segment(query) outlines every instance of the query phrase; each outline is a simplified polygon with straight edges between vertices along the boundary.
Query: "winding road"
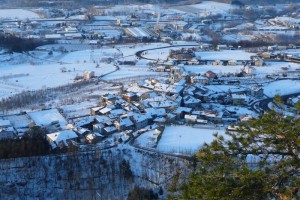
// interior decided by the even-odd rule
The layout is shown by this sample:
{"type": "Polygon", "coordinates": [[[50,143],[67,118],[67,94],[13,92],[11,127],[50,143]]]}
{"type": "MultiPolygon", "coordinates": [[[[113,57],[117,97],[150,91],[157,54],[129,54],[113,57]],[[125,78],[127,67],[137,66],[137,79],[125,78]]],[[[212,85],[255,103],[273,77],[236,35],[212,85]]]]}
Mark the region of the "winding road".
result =
{"type": "MultiPolygon", "coordinates": [[[[272,102],[273,102],[273,97],[271,97],[258,101],[254,102],[251,106],[252,109],[258,113],[265,112],[267,112],[271,110],[268,106],[269,103],[272,102]]],[[[298,93],[294,93],[286,95],[282,95],[281,97],[285,102],[288,98],[293,97],[300,95],[300,92],[296,92],[298,93]]]]}
{"type": "Polygon", "coordinates": [[[166,46],[154,48],[141,50],[135,53],[137,54],[135,54],[138,58],[142,59],[154,61],[157,61],[157,59],[147,58],[141,55],[144,53],[144,52],[154,50],[164,49],[168,48],[181,47],[197,47],[200,45],[169,45],[171,46],[166,46]]]}

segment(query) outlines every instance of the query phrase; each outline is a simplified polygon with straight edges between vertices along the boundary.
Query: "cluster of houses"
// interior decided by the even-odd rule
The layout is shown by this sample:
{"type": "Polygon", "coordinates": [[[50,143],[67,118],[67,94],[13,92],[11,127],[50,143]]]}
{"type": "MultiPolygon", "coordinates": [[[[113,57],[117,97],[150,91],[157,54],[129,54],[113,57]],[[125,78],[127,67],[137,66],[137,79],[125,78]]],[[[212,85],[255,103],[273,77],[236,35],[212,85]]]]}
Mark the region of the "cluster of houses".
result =
{"type": "Polygon", "coordinates": [[[105,135],[123,131],[137,131],[151,125],[158,124],[163,126],[166,123],[198,123],[202,124],[213,123],[237,122],[245,118],[245,116],[240,116],[230,110],[225,110],[220,112],[213,109],[207,110],[202,107],[201,103],[211,103],[216,102],[229,105],[237,105],[242,106],[246,104],[249,96],[259,97],[263,97],[263,89],[257,85],[247,88],[241,88],[235,91],[234,90],[218,94],[213,93],[201,83],[187,83],[181,72],[178,72],[177,79],[172,79],[172,75],[176,74],[177,69],[172,70],[169,80],[147,80],[136,83],[129,84],[124,86],[122,94],[115,95],[109,94],[102,96],[98,107],[91,108],[91,117],[95,121],[88,121],[86,125],[93,129],[93,131],[105,135]]]}
{"type": "MultiPolygon", "coordinates": [[[[89,113],[84,115],[69,117],[66,111],[56,109],[44,110],[14,115],[0,116],[0,140],[22,137],[24,133],[32,127],[39,126],[46,128],[50,134],[46,136],[53,148],[57,148],[79,143],[84,144],[96,143],[117,134],[119,138],[130,138],[137,132],[143,132],[146,127],[159,127],[171,123],[186,124],[235,123],[250,119],[254,116],[240,114],[231,109],[215,109],[213,105],[209,108],[203,104],[217,104],[243,107],[247,107],[251,98],[262,98],[265,94],[260,84],[247,84],[239,85],[239,80],[224,79],[212,71],[207,71],[201,75],[183,70],[182,65],[206,65],[227,66],[244,65],[243,73],[252,74],[252,66],[264,66],[264,59],[282,58],[300,63],[300,54],[286,53],[282,55],[274,54],[275,51],[288,49],[281,46],[271,46],[259,56],[253,56],[248,60],[202,60],[195,52],[215,49],[219,51],[234,49],[231,45],[221,44],[214,47],[208,44],[201,44],[200,48],[184,48],[170,51],[169,59],[165,61],[157,61],[155,72],[169,72],[168,78],[161,78],[157,80],[146,80],[124,85],[122,93],[118,94],[107,94],[100,97],[98,106],[90,108],[89,113]],[[228,91],[216,92],[211,90],[208,85],[236,85],[237,87],[231,87],[228,91]]],[[[122,16],[114,17],[105,12],[100,16],[95,15],[91,16],[84,15],[87,10],[78,13],[81,17],[63,19],[59,21],[55,20],[10,20],[0,23],[0,33],[26,38],[38,38],[56,41],[61,40],[80,40],[87,39],[89,43],[95,45],[106,41],[112,43],[118,39],[134,38],[139,40],[145,38],[158,38],[162,40],[171,39],[178,39],[178,33],[195,33],[200,34],[214,23],[211,19],[200,19],[198,15],[171,12],[164,15],[143,8],[141,11],[137,11],[130,16],[122,16]]],[[[83,80],[88,80],[94,77],[94,71],[84,71],[83,80]]],[[[224,28],[223,33],[230,34],[238,32],[238,28],[224,28]]],[[[289,104],[294,105],[300,101],[298,97],[287,100],[289,104]]],[[[279,18],[274,21],[269,21],[277,25],[287,19],[279,18]]],[[[284,25],[292,29],[297,22],[293,21],[294,25],[285,22],[284,25]]],[[[270,31],[265,28],[257,31],[270,31]]]]}
{"type": "Polygon", "coordinates": [[[223,92],[216,93],[210,90],[207,86],[214,83],[216,76],[213,72],[209,71],[203,76],[187,74],[177,67],[171,67],[169,77],[158,80],[145,80],[140,82],[124,85],[122,93],[118,94],[107,94],[100,97],[99,103],[96,107],[92,107],[87,115],[69,117],[67,111],[52,109],[19,114],[0,117],[0,139],[10,139],[21,137],[30,127],[37,126],[45,127],[50,133],[46,136],[53,148],[68,146],[70,142],[74,144],[79,143],[89,144],[90,143],[96,143],[114,134],[118,134],[126,138],[131,137],[133,132],[138,132],[149,126],[158,127],[163,126],[167,123],[177,123],[181,124],[186,123],[192,124],[229,123],[241,121],[245,116],[240,115],[229,109],[220,111],[213,108],[209,109],[203,107],[202,103],[216,103],[226,105],[231,105],[246,106],[250,96],[258,98],[263,96],[263,89],[258,85],[253,85],[250,87],[240,87],[223,92]]]}
{"type": "MultiPolygon", "coordinates": [[[[95,44],[114,43],[120,39],[133,38],[137,41],[144,39],[159,39],[162,41],[171,41],[185,38],[184,35],[197,35],[203,41],[211,41],[205,31],[209,29],[214,31],[221,37],[227,35],[250,35],[245,32],[245,28],[250,34],[259,37],[265,34],[272,33],[276,33],[283,34],[287,32],[292,33],[299,29],[299,21],[296,14],[290,13],[295,17],[281,16],[272,19],[258,20],[254,22],[247,21],[242,15],[236,14],[224,13],[216,16],[209,12],[202,10],[193,10],[190,12],[182,12],[180,10],[161,8],[157,10],[150,6],[133,6],[132,10],[129,5],[123,5],[121,10],[107,6],[95,7],[92,9],[83,8],[70,10],[66,9],[41,9],[39,12],[48,17],[40,19],[4,19],[0,24],[0,32],[26,38],[35,38],[46,39],[55,41],[62,40],[80,40],[87,39],[90,44],[95,44]],[[235,20],[241,24],[232,25],[231,20],[235,20]],[[204,16],[200,14],[206,13],[204,16]]],[[[227,45],[217,45],[217,50],[228,48],[227,45]]],[[[261,8],[250,8],[259,10],[261,8]]]]}
{"type": "MultiPolygon", "coordinates": [[[[234,59],[222,60],[215,59],[207,60],[202,60],[200,55],[203,50],[201,47],[199,48],[192,47],[194,48],[184,48],[177,50],[170,50],[168,60],[158,60],[152,64],[151,69],[157,72],[170,72],[172,78],[176,78],[178,75],[178,71],[184,70],[184,66],[189,65],[206,66],[204,65],[221,66],[244,66],[241,70],[240,74],[245,75],[252,75],[254,71],[254,67],[261,67],[265,65],[265,62],[262,56],[255,55],[246,60],[232,60],[234,59]],[[195,55],[196,52],[199,55],[195,55]]],[[[212,81],[209,79],[218,79],[218,74],[211,71],[208,71],[201,76],[193,73],[186,74],[187,79],[185,80],[189,83],[195,83],[199,82],[203,84],[207,84],[212,81]]],[[[239,75],[237,73],[232,75],[239,75]]],[[[171,82],[174,83],[174,80],[171,82]]]]}

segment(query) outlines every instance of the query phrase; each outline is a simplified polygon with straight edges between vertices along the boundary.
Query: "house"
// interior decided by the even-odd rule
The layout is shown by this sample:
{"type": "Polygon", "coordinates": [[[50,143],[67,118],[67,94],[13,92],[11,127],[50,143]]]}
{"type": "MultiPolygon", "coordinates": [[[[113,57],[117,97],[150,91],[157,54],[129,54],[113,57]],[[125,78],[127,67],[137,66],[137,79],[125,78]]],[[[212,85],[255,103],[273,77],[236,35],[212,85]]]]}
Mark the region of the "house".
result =
{"type": "Polygon", "coordinates": [[[30,118],[34,121],[35,125],[44,127],[49,126],[47,127],[51,129],[55,128],[58,130],[54,131],[55,132],[59,130],[60,129],[65,129],[66,125],[68,124],[66,120],[57,109],[47,109],[49,110],[44,110],[32,112],[27,113],[30,118]]]}
{"type": "Polygon", "coordinates": [[[83,74],[83,79],[85,80],[89,80],[95,76],[95,75],[94,71],[85,71],[83,74]]]}
{"type": "Polygon", "coordinates": [[[94,108],[90,108],[90,115],[93,116],[97,115],[100,109],[105,108],[103,107],[92,107],[94,108]]]}
{"type": "Polygon", "coordinates": [[[204,75],[206,77],[210,79],[214,79],[217,78],[217,74],[211,71],[207,71],[204,75]]]}
{"type": "Polygon", "coordinates": [[[79,128],[74,128],[73,131],[80,137],[78,138],[80,142],[85,142],[85,136],[90,133],[90,130],[85,128],[77,127],[79,128]]]}
{"type": "Polygon", "coordinates": [[[143,114],[133,113],[130,119],[134,122],[135,128],[138,130],[145,127],[149,125],[149,121],[151,118],[152,117],[146,114],[143,114]]]}
{"type": "Polygon", "coordinates": [[[78,138],[78,136],[74,131],[70,130],[66,130],[64,131],[63,131],[47,134],[47,139],[53,148],[68,146],[70,141],[74,141],[77,142],[78,138]]]}
{"type": "Polygon", "coordinates": [[[203,102],[207,102],[209,99],[209,94],[207,94],[199,91],[195,93],[195,97],[199,99],[203,102]]]}
{"type": "Polygon", "coordinates": [[[114,123],[115,127],[119,130],[117,131],[133,130],[134,128],[134,124],[130,119],[130,118],[126,116],[124,117],[120,117],[120,119],[114,123]]]}
{"type": "Polygon", "coordinates": [[[264,91],[262,87],[257,85],[254,85],[250,87],[250,94],[255,97],[259,98],[264,96],[264,91]]]}
{"type": "Polygon", "coordinates": [[[249,67],[248,65],[243,68],[243,73],[245,73],[249,75],[253,74],[254,68],[250,66],[249,67]]]}
{"type": "Polygon", "coordinates": [[[228,63],[228,65],[232,66],[236,66],[237,65],[237,61],[235,60],[229,60],[228,63]]]}
{"type": "Polygon", "coordinates": [[[16,133],[14,129],[11,125],[9,120],[0,120],[0,140],[11,139],[13,139],[17,137],[16,133]]]}
{"type": "Polygon", "coordinates": [[[200,62],[198,62],[200,61],[195,58],[194,58],[188,61],[189,66],[190,65],[199,65],[200,62]]]}
{"type": "Polygon", "coordinates": [[[269,46],[267,47],[268,51],[272,51],[277,50],[278,46],[276,45],[272,45],[274,46],[269,46]]]}
{"type": "Polygon", "coordinates": [[[193,86],[189,86],[185,87],[185,88],[183,92],[183,96],[189,95],[193,96],[196,90],[197,89],[193,86]]]}
{"type": "Polygon", "coordinates": [[[174,21],[176,22],[172,22],[171,25],[177,30],[181,30],[181,32],[188,23],[184,21],[174,21]]]}
{"type": "Polygon", "coordinates": [[[204,30],[205,26],[204,24],[196,24],[192,23],[194,24],[189,24],[184,27],[186,28],[184,28],[186,32],[193,33],[198,33],[198,34],[202,32],[204,30]]]}
{"type": "Polygon", "coordinates": [[[166,115],[166,110],[163,108],[157,109],[151,108],[147,108],[146,107],[145,112],[153,118],[164,116],[166,115]]]}
{"type": "Polygon", "coordinates": [[[223,113],[224,112],[219,112],[208,110],[202,110],[204,111],[200,111],[200,117],[206,120],[213,122],[218,123],[222,121],[223,113]]]}
{"type": "Polygon", "coordinates": [[[187,95],[189,96],[184,96],[183,99],[183,103],[185,107],[194,108],[199,107],[201,102],[200,100],[193,97],[194,96],[187,95]]]}
{"type": "Polygon", "coordinates": [[[246,96],[246,95],[241,94],[243,95],[237,94],[232,94],[231,96],[233,105],[244,105],[247,97],[246,96]]]}
{"type": "MultiPolygon", "coordinates": [[[[229,89],[228,88],[228,92],[231,94],[245,94],[249,92],[249,89],[248,88],[240,87],[233,87],[229,89]]],[[[233,82],[230,82],[230,84],[236,84],[238,83],[233,82]]]]}
{"type": "Polygon", "coordinates": [[[104,137],[104,136],[98,133],[90,133],[86,135],[85,138],[87,142],[91,144],[95,144],[102,140],[104,137]]]}
{"type": "Polygon", "coordinates": [[[298,97],[292,97],[288,98],[287,103],[288,104],[294,106],[295,106],[296,103],[300,102],[300,96],[296,96],[298,97]]]}
{"type": "Polygon", "coordinates": [[[164,117],[158,117],[154,119],[153,122],[156,123],[164,123],[168,120],[164,117]]]}
{"type": "Polygon", "coordinates": [[[15,129],[25,128],[25,129],[34,127],[36,125],[33,120],[32,120],[28,114],[23,113],[21,114],[11,115],[3,117],[4,120],[9,120],[12,125],[15,129]]]}
{"type": "Polygon", "coordinates": [[[113,94],[107,94],[100,97],[100,102],[105,103],[106,102],[110,102],[114,104],[116,102],[117,98],[117,96],[113,94]]]}
{"type": "Polygon", "coordinates": [[[64,37],[60,34],[47,34],[43,37],[45,37],[45,39],[53,40],[57,39],[61,39],[64,37]]]}
{"type": "Polygon", "coordinates": [[[136,94],[132,92],[127,92],[129,93],[125,93],[123,96],[124,100],[125,100],[130,103],[130,102],[134,101],[138,101],[139,99],[137,95],[138,94],[136,94]]]}
{"type": "Polygon", "coordinates": [[[176,119],[176,115],[172,114],[173,113],[168,113],[167,116],[167,121],[170,122],[174,122],[176,119]]]}
{"type": "Polygon", "coordinates": [[[184,118],[187,124],[188,123],[195,123],[197,120],[197,115],[190,115],[186,114],[184,117],[184,118]]]}
{"type": "Polygon", "coordinates": [[[78,39],[82,39],[83,37],[81,33],[65,33],[64,35],[67,40],[78,39]]]}
{"type": "Polygon", "coordinates": [[[109,135],[117,132],[117,129],[113,126],[107,126],[109,127],[105,127],[103,132],[105,135],[109,135]]]}
{"type": "Polygon", "coordinates": [[[94,124],[93,127],[93,132],[95,132],[101,134],[102,134],[105,127],[104,124],[100,123],[96,123],[98,124],[94,124]]]}
{"type": "Polygon", "coordinates": [[[107,122],[112,120],[107,116],[96,116],[95,119],[96,123],[102,123],[102,124],[107,122]]]}
{"type": "Polygon", "coordinates": [[[133,37],[141,39],[146,38],[151,38],[152,34],[151,33],[147,28],[131,27],[130,28],[126,28],[125,31],[126,34],[133,37]]]}
{"type": "Polygon", "coordinates": [[[216,65],[219,66],[223,65],[223,62],[219,60],[216,60],[212,62],[212,65],[216,65]]]}
{"type": "Polygon", "coordinates": [[[156,69],[157,72],[165,72],[166,67],[164,66],[158,66],[156,69]]]}
{"type": "Polygon", "coordinates": [[[226,45],[217,45],[216,50],[220,51],[223,50],[227,50],[228,48],[228,46],[226,45]]]}
{"type": "Polygon", "coordinates": [[[173,112],[176,116],[176,119],[183,119],[186,114],[190,114],[192,110],[192,108],[183,107],[179,107],[173,112]]]}
{"type": "Polygon", "coordinates": [[[109,117],[112,119],[116,118],[126,113],[127,112],[123,109],[114,109],[110,111],[109,117]]]}
{"type": "Polygon", "coordinates": [[[8,120],[6,120],[0,119],[0,128],[7,128],[12,126],[10,121],[8,120]]]}
{"type": "Polygon", "coordinates": [[[197,121],[196,122],[200,124],[207,124],[209,122],[207,120],[201,119],[197,119],[197,121]]]}
{"type": "Polygon", "coordinates": [[[75,126],[85,128],[92,129],[92,124],[94,123],[95,117],[93,116],[89,116],[85,117],[79,118],[74,121],[75,126]]]}
{"type": "Polygon", "coordinates": [[[252,56],[251,59],[252,60],[251,63],[252,65],[257,66],[263,66],[264,64],[264,63],[263,59],[257,56],[252,56]]]}
{"type": "Polygon", "coordinates": [[[263,52],[261,55],[263,59],[270,59],[272,54],[269,52],[263,52]]]}
{"type": "Polygon", "coordinates": [[[209,83],[209,79],[207,77],[201,76],[192,76],[191,79],[191,83],[200,83],[204,85],[207,85],[209,83]]]}
{"type": "Polygon", "coordinates": [[[165,29],[166,25],[165,23],[157,23],[153,25],[153,29],[156,30],[161,30],[165,29]]]}
{"type": "Polygon", "coordinates": [[[212,45],[211,47],[211,44],[209,44],[203,43],[205,44],[201,44],[200,47],[200,48],[204,50],[208,50],[211,49],[212,45]]]}
{"type": "Polygon", "coordinates": [[[109,114],[112,109],[108,107],[105,107],[99,110],[99,115],[105,115],[109,114]]]}

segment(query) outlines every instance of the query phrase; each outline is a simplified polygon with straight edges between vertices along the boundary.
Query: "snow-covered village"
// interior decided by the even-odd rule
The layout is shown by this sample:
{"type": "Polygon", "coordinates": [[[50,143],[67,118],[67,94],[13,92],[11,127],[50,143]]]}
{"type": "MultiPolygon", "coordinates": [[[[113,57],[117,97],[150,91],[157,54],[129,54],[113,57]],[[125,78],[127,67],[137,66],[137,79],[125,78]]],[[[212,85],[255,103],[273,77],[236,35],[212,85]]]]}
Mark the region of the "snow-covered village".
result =
{"type": "MultiPolygon", "coordinates": [[[[185,177],[191,176],[193,167],[201,164],[201,148],[225,141],[235,141],[241,129],[240,124],[250,125],[248,131],[258,130],[252,122],[258,121],[270,113],[280,113],[284,119],[299,120],[300,106],[300,2],[280,1],[254,3],[250,1],[150,1],[146,3],[136,1],[88,1],[84,3],[76,0],[56,1],[4,1],[0,9],[0,155],[0,199],[203,199],[222,199],[217,196],[207,196],[209,192],[195,195],[178,186],[187,184],[185,177]]],[[[298,199],[300,191],[296,191],[294,198],[281,198],[280,194],[266,193],[267,196],[235,197],[225,199],[298,199]]],[[[261,153],[250,153],[245,159],[247,165],[262,161],[261,153]]],[[[290,150],[295,154],[299,154],[299,131],[295,149],[290,150]]],[[[295,174],[299,178],[299,165],[295,174]]]]}

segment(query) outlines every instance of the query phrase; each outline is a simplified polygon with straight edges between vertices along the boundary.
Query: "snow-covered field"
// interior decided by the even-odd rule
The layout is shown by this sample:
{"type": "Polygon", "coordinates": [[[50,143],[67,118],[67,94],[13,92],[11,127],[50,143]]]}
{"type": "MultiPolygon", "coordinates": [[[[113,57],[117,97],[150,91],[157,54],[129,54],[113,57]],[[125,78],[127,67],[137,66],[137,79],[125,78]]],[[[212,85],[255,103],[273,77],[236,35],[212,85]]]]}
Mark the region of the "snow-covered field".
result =
{"type": "Polygon", "coordinates": [[[300,81],[298,80],[281,80],[279,81],[273,82],[264,86],[264,92],[267,96],[272,97],[273,97],[277,94],[284,95],[295,93],[300,93],[300,81]]]}
{"type": "Polygon", "coordinates": [[[201,13],[201,14],[205,13],[209,13],[214,15],[217,14],[224,14],[222,15],[228,14],[229,10],[237,8],[238,7],[229,4],[216,2],[206,1],[201,2],[203,3],[190,5],[184,6],[178,6],[174,8],[177,9],[181,11],[188,12],[201,13]]]}
{"type": "Polygon", "coordinates": [[[158,133],[157,130],[152,130],[148,131],[140,135],[135,142],[136,145],[143,147],[154,147],[156,143],[155,144],[156,138],[158,133]]]}
{"type": "Polygon", "coordinates": [[[74,82],[74,79],[77,75],[82,76],[85,71],[94,71],[96,76],[104,75],[115,70],[117,68],[112,64],[108,64],[102,61],[102,59],[111,57],[120,56],[120,53],[114,49],[102,49],[98,50],[86,50],[56,55],[54,52],[53,56],[47,56],[47,59],[44,59],[43,54],[35,52],[34,57],[26,55],[10,56],[12,57],[9,61],[0,63],[0,99],[25,90],[34,90],[49,87],[54,87],[74,82]],[[62,72],[63,67],[66,72],[62,72]]]}
{"type": "MultiPolygon", "coordinates": [[[[192,46],[188,46],[174,47],[159,49],[151,50],[144,52],[143,57],[148,59],[161,60],[167,60],[168,57],[171,50],[179,50],[183,48],[191,48],[196,46],[194,45],[192,46]]],[[[198,45],[197,43],[196,48],[198,45]]]]}
{"type": "Polygon", "coordinates": [[[120,51],[119,53],[116,49],[108,48],[100,48],[102,49],[89,50],[85,50],[72,52],[65,55],[60,61],[63,62],[70,63],[95,62],[99,62],[104,58],[112,58],[116,57],[116,58],[120,56],[120,51]]]}
{"type": "Polygon", "coordinates": [[[203,60],[250,60],[250,57],[255,55],[256,54],[246,52],[242,50],[225,50],[223,51],[210,51],[196,52],[195,55],[203,60]]]}
{"type": "Polygon", "coordinates": [[[188,65],[183,67],[186,71],[195,72],[193,73],[203,74],[209,70],[219,74],[230,73],[240,73],[243,68],[243,66],[242,65],[232,66],[213,65],[188,65]]]}
{"type": "Polygon", "coordinates": [[[130,81],[128,80],[133,79],[149,76],[160,76],[164,73],[149,71],[149,68],[147,66],[135,65],[137,66],[121,65],[119,70],[113,73],[107,75],[102,78],[105,80],[115,80],[127,78],[128,79],[124,81],[130,81]]]}
{"type": "Polygon", "coordinates": [[[105,9],[105,12],[109,15],[114,13],[115,12],[123,12],[122,14],[126,15],[127,13],[131,13],[135,11],[136,10],[153,10],[157,9],[152,5],[150,4],[140,5],[136,5],[130,4],[124,5],[124,4],[122,5],[116,5],[112,7],[105,9]]]}
{"type": "Polygon", "coordinates": [[[200,128],[195,128],[187,126],[167,126],[164,131],[162,137],[159,142],[157,148],[159,150],[164,152],[177,153],[194,153],[205,143],[209,143],[211,142],[216,138],[212,135],[217,132],[222,135],[224,135],[225,131],[223,130],[208,129],[200,128]]]}
{"type": "Polygon", "coordinates": [[[0,9],[0,19],[15,19],[24,20],[30,18],[28,19],[35,18],[40,18],[40,16],[34,12],[29,10],[21,9],[0,9]]]}
{"type": "Polygon", "coordinates": [[[95,64],[62,64],[64,65],[56,64],[34,65],[26,64],[21,65],[11,66],[0,66],[1,71],[0,76],[19,74],[25,74],[24,76],[18,77],[13,77],[6,80],[0,83],[4,87],[0,89],[0,98],[6,97],[12,94],[20,92],[24,90],[33,90],[40,89],[48,87],[54,87],[74,82],[74,78],[78,75],[83,75],[83,72],[87,70],[94,71],[96,75],[101,75],[115,70],[115,67],[110,64],[104,64],[97,68],[96,69],[95,64]],[[70,72],[61,73],[61,67],[65,67],[70,72]],[[8,89],[12,87],[12,91],[8,89]],[[7,93],[9,92],[14,92],[12,93],[7,93]]]}
{"type": "Polygon", "coordinates": [[[121,45],[116,45],[115,48],[122,52],[124,57],[131,56],[135,55],[135,53],[142,50],[155,48],[164,47],[170,46],[170,44],[166,43],[144,43],[146,44],[141,43],[139,44],[121,45]]]}
{"type": "Polygon", "coordinates": [[[265,77],[267,73],[268,74],[275,74],[284,73],[288,71],[292,71],[299,70],[300,68],[300,64],[287,62],[266,62],[266,65],[262,67],[257,67],[255,68],[255,72],[257,75],[258,76],[265,77]],[[283,68],[287,68],[287,70],[283,70],[283,68]]]}
{"type": "Polygon", "coordinates": [[[150,61],[144,60],[137,60],[135,53],[141,50],[168,46],[171,44],[165,43],[148,43],[142,44],[119,45],[114,48],[109,47],[93,48],[89,45],[71,44],[63,45],[61,44],[47,45],[37,48],[40,49],[28,53],[30,54],[0,54],[0,99],[27,90],[35,90],[50,87],[55,87],[69,83],[73,83],[76,76],[82,76],[84,71],[94,71],[96,76],[100,76],[115,71],[116,68],[113,63],[107,64],[111,61],[123,60],[138,61],[137,66],[125,66],[121,65],[119,70],[103,78],[106,80],[110,80],[134,77],[147,76],[157,76],[162,75],[156,72],[149,71],[147,64],[150,61]],[[61,52],[64,48],[68,52],[66,53],[61,52]],[[62,69],[66,70],[63,74],[62,69]],[[54,52],[49,55],[50,51],[54,52]]]}

